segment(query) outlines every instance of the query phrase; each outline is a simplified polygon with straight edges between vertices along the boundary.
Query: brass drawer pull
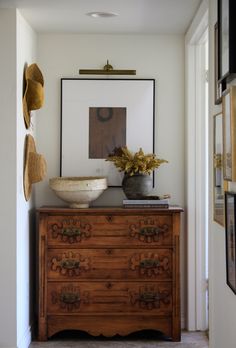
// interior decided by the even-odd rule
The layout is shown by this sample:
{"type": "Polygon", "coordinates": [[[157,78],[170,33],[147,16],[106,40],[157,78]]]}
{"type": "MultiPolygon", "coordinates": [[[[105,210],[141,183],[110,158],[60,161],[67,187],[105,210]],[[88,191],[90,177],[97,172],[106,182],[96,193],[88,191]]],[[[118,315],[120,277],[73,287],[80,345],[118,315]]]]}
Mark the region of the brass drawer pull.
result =
{"type": "Polygon", "coordinates": [[[163,233],[168,231],[168,225],[164,224],[163,227],[158,227],[160,226],[153,227],[149,226],[141,228],[139,232],[140,235],[143,236],[149,237],[154,236],[156,236],[163,233]]]}
{"type": "Polygon", "coordinates": [[[65,269],[72,269],[79,268],[80,264],[80,261],[78,260],[69,259],[67,260],[62,260],[60,263],[61,267],[65,269]]]}
{"type": "Polygon", "coordinates": [[[140,231],[140,235],[145,236],[153,236],[157,235],[161,232],[160,228],[156,227],[143,227],[145,228],[141,228],[140,231]]]}
{"type": "Polygon", "coordinates": [[[145,293],[141,293],[139,297],[139,301],[141,301],[147,303],[159,301],[161,299],[159,294],[154,292],[143,292],[145,293]]]}
{"type": "Polygon", "coordinates": [[[141,260],[140,263],[140,267],[143,268],[152,268],[157,267],[161,264],[160,263],[158,260],[152,259],[143,259],[145,260],[141,260]]]}
{"type": "Polygon", "coordinates": [[[81,233],[80,229],[74,228],[63,228],[62,231],[62,235],[65,236],[71,237],[76,236],[80,236],[81,234],[81,233]]]}
{"type": "Polygon", "coordinates": [[[60,301],[67,304],[73,304],[81,301],[80,296],[80,294],[78,293],[62,293],[60,296],[60,301]]]}

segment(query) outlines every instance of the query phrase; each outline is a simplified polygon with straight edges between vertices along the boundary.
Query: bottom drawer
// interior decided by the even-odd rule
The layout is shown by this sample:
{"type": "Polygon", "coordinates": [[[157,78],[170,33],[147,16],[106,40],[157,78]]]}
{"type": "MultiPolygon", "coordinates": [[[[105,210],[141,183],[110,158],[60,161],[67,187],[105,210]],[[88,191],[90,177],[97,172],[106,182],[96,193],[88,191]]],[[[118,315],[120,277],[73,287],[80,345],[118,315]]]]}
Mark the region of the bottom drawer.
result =
{"type": "Polygon", "coordinates": [[[48,314],[61,314],[92,313],[138,313],[149,313],[161,315],[170,315],[172,310],[172,292],[171,283],[166,282],[160,283],[154,283],[148,282],[144,283],[138,282],[105,282],[83,282],[79,283],[73,282],[48,282],[47,293],[48,314]]]}
{"type": "MultiPolygon", "coordinates": [[[[48,323],[47,330],[47,337],[43,336],[40,340],[44,340],[58,332],[65,330],[82,330],[92,335],[97,336],[103,335],[107,337],[111,337],[117,335],[117,334],[123,336],[142,330],[156,330],[163,333],[167,337],[172,337],[173,340],[178,341],[180,340],[180,329],[175,331],[173,329],[173,324],[172,317],[168,316],[158,316],[146,314],[146,315],[133,314],[127,315],[120,314],[116,315],[110,314],[101,314],[93,315],[95,314],[68,315],[54,315],[48,316],[47,323],[48,323]]],[[[144,347],[140,344],[139,346],[144,347]]]]}

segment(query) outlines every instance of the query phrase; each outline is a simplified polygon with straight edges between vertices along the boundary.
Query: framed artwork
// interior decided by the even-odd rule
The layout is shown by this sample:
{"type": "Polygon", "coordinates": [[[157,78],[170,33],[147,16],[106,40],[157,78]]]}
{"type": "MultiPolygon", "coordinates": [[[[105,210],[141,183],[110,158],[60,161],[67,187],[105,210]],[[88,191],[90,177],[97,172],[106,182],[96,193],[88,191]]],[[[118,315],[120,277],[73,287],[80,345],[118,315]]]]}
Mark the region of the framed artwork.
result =
{"type": "Polygon", "coordinates": [[[236,71],[236,49],[235,45],[236,33],[236,22],[235,20],[236,4],[235,0],[218,0],[218,28],[219,62],[219,80],[223,83],[228,82],[235,77],[236,71]]]}
{"type": "Polygon", "coordinates": [[[223,174],[224,180],[232,181],[236,181],[236,86],[232,86],[224,92],[222,100],[223,104],[223,174]]]}
{"type": "Polygon", "coordinates": [[[225,192],[225,218],[226,248],[226,279],[228,286],[232,289],[235,294],[236,292],[236,246],[235,223],[235,217],[236,211],[235,207],[236,199],[236,194],[232,192],[225,192]]]}
{"type": "Polygon", "coordinates": [[[214,59],[215,67],[214,65],[215,71],[214,77],[215,91],[215,104],[220,104],[222,101],[222,86],[220,82],[219,81],[220,72],[219,71],[219,58],[218,39],[218,35],[219,37],[218,30],[218,22],[217,22],[214,27],[214,59]]]}
{"type": "Polygon", "coordinates": [[[144,152],[154,153],[154,130],[155,108],[155,79],[121,79],[63,78],[61,81],[61,145],[60,172],[61,176],[107,176],[109,186],[121,186],[123,176],[111,162],[105,160],[117,147],[122,147],[126,145],[130,150],[135,152],[142,148],[144,152]]]}
{"type": "Polygon", "coordinates": [[[213,132],[214,130],[213,139],[214,142],[213,147],[213,159],[214,163],[213,168],[214,178],[213,183],[213,215],[214,221],[218,223],[224,227],[224,193],[228,188],[228,182],[224,181],[223,174],[223,118],[221,112],[213,116],[213,132]]]}
{"type": "Polygon", "coordinates": [[[226,88],[226,81],[222,80],[220,80],[221,73],[220,71],[220,67],[219,60],[220,62],[219,49],[219,27],[218,22],[217,22],[214,27],[214,70],[215,68],[214,75],[214,81],[215,89],[214,93],[215,105],[221,104],[222,100],[222,93],[226,88]]]}

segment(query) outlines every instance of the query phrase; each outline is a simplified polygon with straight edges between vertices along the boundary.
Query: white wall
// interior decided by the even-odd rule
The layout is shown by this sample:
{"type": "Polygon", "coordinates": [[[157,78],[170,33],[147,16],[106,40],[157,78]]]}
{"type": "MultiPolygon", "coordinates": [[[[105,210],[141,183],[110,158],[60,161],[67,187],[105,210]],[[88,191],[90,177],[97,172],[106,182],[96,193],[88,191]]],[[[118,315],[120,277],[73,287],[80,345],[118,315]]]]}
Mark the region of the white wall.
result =
{"type": "Polygon", "coordinates": [[[35,124],[35,119],[33,119],[33,126],[28,130],[25,128],[22,108],[23,84],[24,70],[26,65],[36,62],[36,50],[37,38],[35,33],[17,10],[17,111],[16,115],[17,135],[17,145],[16,149],[17,163],[17,173],[16,177],[17,183],[17,236],[16,234],[17,242],[17,347],[21,348],[28,347],[31,340],[31,327],[33,319],[33,308],[35,311],[35,299],[33,299],[35,287],[35,271],[34,267],[35,247],[34,204],[34,195],[28,203],[25,200],[23,188],[23,169],[24,145],[25,135],[30,133],[34,136],[35,124]]]}
{"type": "MultiPolygon", "coordinates": [[[[45,78],[45,105],[37,114],[37,137],[38,151],[45,155],[48,166],[47,179],[54,176],[59,176],[60,146],[60,78],[67,77],[81,77],[78,72],[80,68],[102,68],[107,59],[116,69],[137,69],[137,78],[156,78],[156,152],[159,156],[168,160],[169,164],[161,166],[156,173],[156,193],[170,193],[172,204],[184,205],[184,36],[178,35],[149,35],[143,36],[137,35],[133,36],[125,35],[65,35],[41,34],[38,38],[39,63],[45,78]]],[[[64,203],[55,197],[48,185],[48,179],[36,186],[36,206],[55,204],[64,206],[64,203]]],[[[108,189],[96,203],[102,205],[117,205],[121,204],[123,196],[121,189],[108,189]]],[[[181,237],[181,245],[182,309],[184,313],[185,297],[185,268],[184,263],[185,255],[184,228],[181,237]]],[[[89,76],[94,78],[100,76],[89,76]]]]}
{"type": "MultiPolygon", "coordinates": [[[[212,190],[213,186],[213,180],[212,165],[213,161],[212,156],[209,160],[210,168],[209,192],[210,200],[209,204],[210,208],[210,227],[209,231],[210,253],[209,265],[210,291],[210,315],[209,319],[210,331],[210,348],[220,348],[224,347],[231,348],[235,348],[236,344],[236,332],[235,328],[236,316],[236,297],[229,287],[226,284],[226,267],[225,244],[225,229],[218,224],[212,221],[212,200],[213,194],[212,190]]],[[[210,130],[209,138],[210,146],[210,154],[213,153],[213,115],[222,110],[221,109],[222,105],[218,106],[214,106],[214,25],[217,19],[217,0],[210,0],[210,61],[209,65],[210,69],[210,118],[209,122],[210,130]]]]}
{"type": "Polygon", "coordinates": [[[14,10],[0,10],[0,45],[1,49],[0,80],[0,117],[1,121],[0,132],[0,160],[1,166],[0,195],[1,199],[0,208],[1,233],[0,234],[0,255],[1,259],[0,266],[0,277],[1,281],[0,294],[0,347],[15,347],[17,331],[16,322],[16,86],[16,16],[14,10]]]}
{"type": "MultiPolygon", "coordinates": [[[[156,150],[159,156],[169,160],[169,164],[161,166],[157,173],[157,193],[171,193],[173,203],[183,204],[184,162],[184,63],[184,36],[124,36],[64,35],[49,35],[39,35],[39,61],[45,77],[45,88],[46,98],[44,108],[39,111],[37,118],[37,134],[39,151],[45,155],[48,163],[48,177],[59,176],[60,144],[60,77],[79,77],[78,70],[82,68],[93,68],[102,67],[108,59],[115,68],[129,68],[137,70],[137,78],[156,78],[156,150]]],[[[45,180],[37,188],[36,205],[47,204],[65,204],[56,199],[45,180]]],[[[115,197],[106,192],[99,203],[120,204],[123,196],[118,194],[115,197]]]]}
{"type": "Polygon", "coordinates": [[[23,80],[23,75],[25,64],[30,63],[35,59],[36,47],[36,36],[30,27],[16,10],[4,10],[0,9],[0,43],[1,47],[0,84],[1,125],[0,130],[0,154],[1,170],[0,193],[1,197],[0,210],[1,231],[0,238],[0,255],[1,259],[0,266],[1,287],[0,296],[0,348],[12,347],[27,348],[31,338],[30,326],[32,321],[30,302],[31,289],[30,282],[31,261],[30,256],[30,235],[34,233],[30,227],[30,211],[33,205],[33,201],[26,202],[24,198],[23,185],[24,136],[27,132],[24,125],[22,110],[23,80]]]}

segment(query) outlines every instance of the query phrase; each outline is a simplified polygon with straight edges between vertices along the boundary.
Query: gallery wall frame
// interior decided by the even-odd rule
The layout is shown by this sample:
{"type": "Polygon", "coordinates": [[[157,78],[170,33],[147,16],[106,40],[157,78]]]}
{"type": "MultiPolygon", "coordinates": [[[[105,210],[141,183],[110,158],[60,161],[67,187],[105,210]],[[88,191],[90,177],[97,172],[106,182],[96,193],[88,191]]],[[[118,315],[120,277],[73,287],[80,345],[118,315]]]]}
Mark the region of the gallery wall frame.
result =
{"type": "Polygon", "coordinates": [[[215,71],[214,78],[214,84],[215,88],[214,92],[215,102],[216,105],[221,103],[222,101],[222,97],[221,84],[219,81],[220,72],[219,71],[219,54],[218,41],[219,36],[218,31],[218,21],[214,26],[214,68],[214,73],[215,71]]]}
{"type": "Polygon", "coordinates": [[[236,49],[235,45],[236,33],[236,23],[235,18],[236,8],[236,4],[235,0],[218,0],[218,11],[217,15],[218,29],[218,38],[219,58],[218,62],[219,66],[219,81],[223,87],[222,92],[226,87],[226,83],[233,79],[236,75],[236,49]]]}
{"type": "Polygon", "coordinates": [[[222,100],[223,122],[223,174],[224,180],[231,181],[236,181],[236,86],[230,86],[223,94],[222,100]]]}
{"type": "Polygon", "coordinates": [[[225,222],[224,215],[225,211],[224,206],[224,192],[228,190],[228,182],[224,180],[223,175],[223,116],[221,111],[213,116],[213,177],[214,175],[213,184],[213,220],[218,223],[223,227],[225,222]]]}
{"type": "Polygon", "coordinates": [[[218,105],[222,103],[222,91],[224,91],[226,87],[226,82],[224,81],[220,81],[220,73],[219,54],[219,27],[218,22],[216,22],[214,28],[214,88],[214,95],[215,105],[218,105]]]}
{"type": "Polygon", "coordinates": [[[115,148],[126,145],[130,150],[135,152],[141,148],[147,153],[154,153],[155,107],[155,80],[153,79],[77,78],[61,78],[61,132],[60,143],[61,147],[60,164],[60,176],[106,176],[108,180],[108,186],[115,187],[121,186],[123,176],[112,163],[106,160],[109,154],[113,152],[115,148]]]}
{"type": "Polygon", "coordinates": [[[226,257],[226,282],[231,289],[236,295],[236,235],[235,228],[236,206],[236,193],[232,192],[225,192],[225,225],[226,257]]]}

